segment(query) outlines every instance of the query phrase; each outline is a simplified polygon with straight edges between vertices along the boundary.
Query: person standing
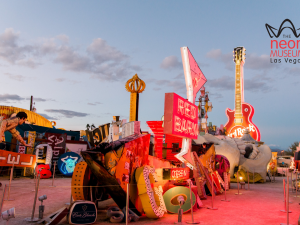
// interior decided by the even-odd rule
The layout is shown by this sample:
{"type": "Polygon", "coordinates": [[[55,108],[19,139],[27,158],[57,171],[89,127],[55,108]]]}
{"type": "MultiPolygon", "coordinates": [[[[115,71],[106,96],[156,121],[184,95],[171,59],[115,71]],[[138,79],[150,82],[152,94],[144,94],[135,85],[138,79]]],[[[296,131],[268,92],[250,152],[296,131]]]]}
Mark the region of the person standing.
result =
{"type": "Polygon", "coordinates": [[[22,144],[27,147],[33,147],[29,144],[26,144],[25,142],[18,131],[17,132],[16,128],[18,125],[22,125],[26,120],[27,118],[27,114],[24,112],[18,112],[16,116],[5,120],[2,120],[0,123],[0,144],[3,140],[4,132],[7,131],[9,131],[12,135],[14,137],[22,144]]]}

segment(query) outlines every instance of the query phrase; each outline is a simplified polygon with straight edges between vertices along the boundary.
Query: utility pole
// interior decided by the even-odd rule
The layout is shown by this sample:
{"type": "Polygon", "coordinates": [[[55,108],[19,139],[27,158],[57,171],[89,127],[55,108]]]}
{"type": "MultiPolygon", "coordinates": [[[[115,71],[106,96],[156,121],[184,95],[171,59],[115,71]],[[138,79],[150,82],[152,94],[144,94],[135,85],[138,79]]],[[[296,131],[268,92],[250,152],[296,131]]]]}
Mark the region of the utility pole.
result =
{"type": "Polygon", "coordinates": [[[33,96],[31,96],[30,105],[30,111],[32,111],[33,100],[33,96]]]}

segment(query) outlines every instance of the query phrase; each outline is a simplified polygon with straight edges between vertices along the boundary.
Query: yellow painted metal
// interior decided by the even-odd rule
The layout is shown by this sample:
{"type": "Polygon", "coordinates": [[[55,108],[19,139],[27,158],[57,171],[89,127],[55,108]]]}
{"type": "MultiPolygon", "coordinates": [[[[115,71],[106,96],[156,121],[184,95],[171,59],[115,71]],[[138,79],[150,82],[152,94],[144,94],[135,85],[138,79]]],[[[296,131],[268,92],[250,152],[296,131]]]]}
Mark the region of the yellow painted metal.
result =
{"type": "Polygon", "coordinates": [[[131,93],[130,100],[130,112],[129,121],[136,121],[136,117],[137,103],[138,100],[137,99],[138,94],[143,92],[146,86],[145,82],[139,78],[137,74],[135,74],[132,78],[127,81],[125,85],[126,90],[131,93]]]}
{"type": "Polygon", "coordinates": [[[30,123],[35,125],[47,127],[52,128],[52,122],[40,115],[34,112],[24,109],[15,107],[5,106],[0,106],[0,116],[4,116],[5,118],[9,118],[13,113],[24,112],[26,113],[28,117],[27,119],[30,123]]]}
{"type": "Polygon", "coordinates": [[[138,194],[142,203],[142,206],[145,213],[148,218],[158,218],[163,216],[166,210],[163,198],[162,193],[163,192],[161,186],[159,187],[154,187],[154,191],[151,186],[155,181],[153,174],[154,172],[155,174],[154,169],[149,166],[144,166],[136,169],[135,177],[137,182],[138,194]],[[148,173],[144,171],[146,169],[151,170],[152,168],[153,172],[148,173]]]}
{"type": "Polygon", "coordinates": [[[136,121],[136,114],[137,98],[137,94],[139,93],[131,93],[130,98],[130,111],[129,122],[134,121],[136,121]]]}
{"type": "Polygon", "coordinates": [[[132,78],[127,81],[125,87],[128,92],[135,93],[133,92],[138,93],[142,93],[144,90],[146,86],[145,82],[139,78],[137,74],[135,74],[132,78]],[[137,87],[134,86],[137,85],[137,87]]]}
{"type": "MultiPolygon", "coordinates": [[[[253,177],[253,173],[251,172],[249,172],[249,182],[251,183],[253,182],[253,178],[255,183],[259,182],[260,183],[264,183],[264,179],[262,177],[259,173],[254,173],[254,177],[253,177]]],[[[239,180],[241,176],[244,182],[248,182],[248,175],[246,171],[242,169],[241,168],[238,172],[239,176],[239,180]]],[[[232,183],[236,183],[237,182],[236,173],[234,174],[234,178],[230,178],[230,182],[232,183]]]]}
{"type": "Polygon", "coordinates": [[[81,162],[77,164],[76,164],[72,177],[71,186],[72,186],[71,190],[72,196],[75,201],[78,200],[85,200],[84,195],[84,179],[87,168],[87,163],[85,162],[81,162]]]}
{"type": "Polygon", "coordinates": [[[107,170],[111,175],[115,175],[116,170],[118,162],[119,162],[119,158],[116,152],[115,151],[111,151],[105,154],[105,166],[107,170]]]}

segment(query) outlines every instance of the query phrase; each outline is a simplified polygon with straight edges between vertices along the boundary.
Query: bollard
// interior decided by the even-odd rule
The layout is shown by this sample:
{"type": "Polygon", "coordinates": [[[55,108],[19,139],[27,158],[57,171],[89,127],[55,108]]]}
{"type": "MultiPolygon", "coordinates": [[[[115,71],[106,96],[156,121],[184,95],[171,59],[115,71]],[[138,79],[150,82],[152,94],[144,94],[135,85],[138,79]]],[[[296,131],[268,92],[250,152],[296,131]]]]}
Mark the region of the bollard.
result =
{"type": "Polygon", "coordinates": [[[52,186],[48,186],[51,187],[55,187],[54,184],[55,168],[56,168],[56,161],[54,162],[53,175],[52,182],[52,186]]]}
{"type": "Polygon", "coordinates": [[[296,170],[296,180],[295,187],[296,185],[295,190],[296,188],[295,192],[296,190],[296,196],[294,197],[297,197],[297,191],[298,187],[297,183],[298,179],[298,172],[296,170]]]}
{"type": "Polygon", "coordinates": [[[13,165],[11,169],[10,178],[8,192],[8,196],[6,201],[12,201],[15,199],[10,199],[9,196],[10,198],[10,193],[11,183],[13,175],[14,167],[15,158],[13,156],[13,165]]]}
{"type": "Polygon", "coordinates": [[[92,186],[90,186],[90,196],[92,203],[93,201],[93,197],[92,186]]]}
{"type": "Polygon", "coordinates": [[[71,206],[73,201],[72,194],[71,192],[70,202],[70,206],[71,206]]]}
{"type": "Polygon", "coordinates": [[[37,173],[36,172],[37,168],[36,170],[37,164],[36,162],[36,164],[33,172],[34,178],[33,177],[35,186],[33,190],[31,191],[35,192],[36,190],[35,191],[37,183],[37,178],[36,180],[37,176],[36,178],[37,173]]]}
{"type": "Polygon", "coordinates": [[[128,225],[129,210],[129,191],[130,191],[129,187],[129,183],[127,183],[127,187],[126,200],[126,213],[125,217],[126,221],[126,225],[128,225]]]}
{"type": "MultiPolygon", "coordinates": [[[[287,204],[286,206],[287,203],[286,198],[286,189],[285,180],[283,180],[283,184],[284,196],[284,210],[279,210],[282,212],[286,212],[287,208],[287,204]]],[[[288,212],[291,213],[291,211],[288,212]]]]}
{"type": "Polygon", "coordinates": [[[289,225],[289,181],[287,184],[287,193],[286,191],[287,196],[286,200],[287,210],[286,208],[287,214],[287,225],[289,225]]]}
{"type": "Polygon", "coordinates": [[[6,189],[6,183],[3,189],[3,196],[1,202],[0,214],[2,214],[2,209],[5,195],[6,189]]]}
{"type": "Polygon", "coordinates": [[[248,183],[248,191],[249,189],[249,171],[247,171],[248,183]]]}
{"type": "Polygon", "coordinates": [[[226,195],[226,184],[225,173],[227,172],[223,172],[224,181],[225,185],[224,184],[225,188],[224,186],[225,194],[225,199],[221,199],[221,201],[230,202],[230,200],[227,200],[226,195]]]}
{"type": "Polygon", "coordinates": [[[214,182],[213,177],[211,174],[212,179],[212,183],[211,188],[212,186],[211,190],[212,188],[212,206],[211,207],[207,207],[207,209],[216,210],[219,208],[215,208],[213,204],[214,202],[214,182]]]}
{"type": "Polygon", "coordinates": [[[44,205],[40,205],[39,208],[39,219],[43,219],[43,215],[45,207],[44,205]]]}
{"type": "Polygon", "coordinates": [[[35,207],[36,205],[36,200],[37,198],[39,185],[40,179],[40,174],[39,174],[37,179],[39,180],[37,180],[36,191],[34,201],[33,209],[31,219],[32,222],[34,218],[35,207]]]}
{"type": "Polygon", "coordinates": [[[289,207],[289,182],[287,182],[287,186],[286,197],[286,208],[287,206],[286,210],[287,222],[286,224],[285,223],[281,223],[281,225],[286,225],[290,225],[289,222],[289,212],[290,214],[289,207]]]}
{"type": "Polygon", "coordinates": [[[178,222],[176,222],[174,223],[182,224],[182,221],[183,209],[181,208],[182,206],[185,202],[184,197],[181,195],[177,197],[177,200],[179,203],[180,208],[178,210],[178,222]]]}
{"type": "MultiPolygon", "coordinates": [[[[194,221],[193,212],[193,207],[192,194],[192,190],[191,187],[192,183],[191,179],[189,183],[190,195],[191,209],[191,213],[192,221],[186,221],[186,223],[191,224],[198,224],[201,222],[194,221]]],[[[195,200],[196,202],[196,199],[195,200]]]]}
{"type": "Polygon", "coordinates": [[[40,174],[38,174],[38,178],[37,182],[35,195],[34,200],[33,208],[31,217],[25,218],[25,221],[30,222],[35,222],[39,220],[38,218],[34,218],[34,215],[36,203],[38,193],[40,178],[40,174]]]}
{"type": "Polygon", "coordinates": [[[299,197],[297,196],[298,182],[298,171],[296,171],[296,180],[295,184],[296,194],[294,197],[299,197]]]}
{"type": "Polygon", "coordinates": [[[73,201],[72,197],[72,193],[71,191],[70,202],[65,203],[65,205],[69,205],[71,207],[73,201]]]}
{"type": "Polygon", "coordinates": [[[236,195],[240,195],[243,194],[239,192],[239,183],[238,170],[237,173],[237,183],[238,189],[238,193],[235,193],[236,195]]]}

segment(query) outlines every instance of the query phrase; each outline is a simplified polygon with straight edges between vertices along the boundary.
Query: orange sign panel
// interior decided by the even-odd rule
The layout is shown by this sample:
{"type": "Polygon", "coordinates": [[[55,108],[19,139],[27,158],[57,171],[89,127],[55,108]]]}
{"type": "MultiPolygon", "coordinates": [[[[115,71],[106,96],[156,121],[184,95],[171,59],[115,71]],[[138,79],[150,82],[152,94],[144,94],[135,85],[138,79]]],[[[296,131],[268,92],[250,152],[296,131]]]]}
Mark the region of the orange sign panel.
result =
{"type": "Polygon", "coordinates": [[[0,150],[0,166],[12,166],[14,163],[14,166],[19,167],[34,167],[34,166],[36,163],[36,156],[34,155],[26,154],[22,154],[14,152],[2,150],[0,150]]]}

